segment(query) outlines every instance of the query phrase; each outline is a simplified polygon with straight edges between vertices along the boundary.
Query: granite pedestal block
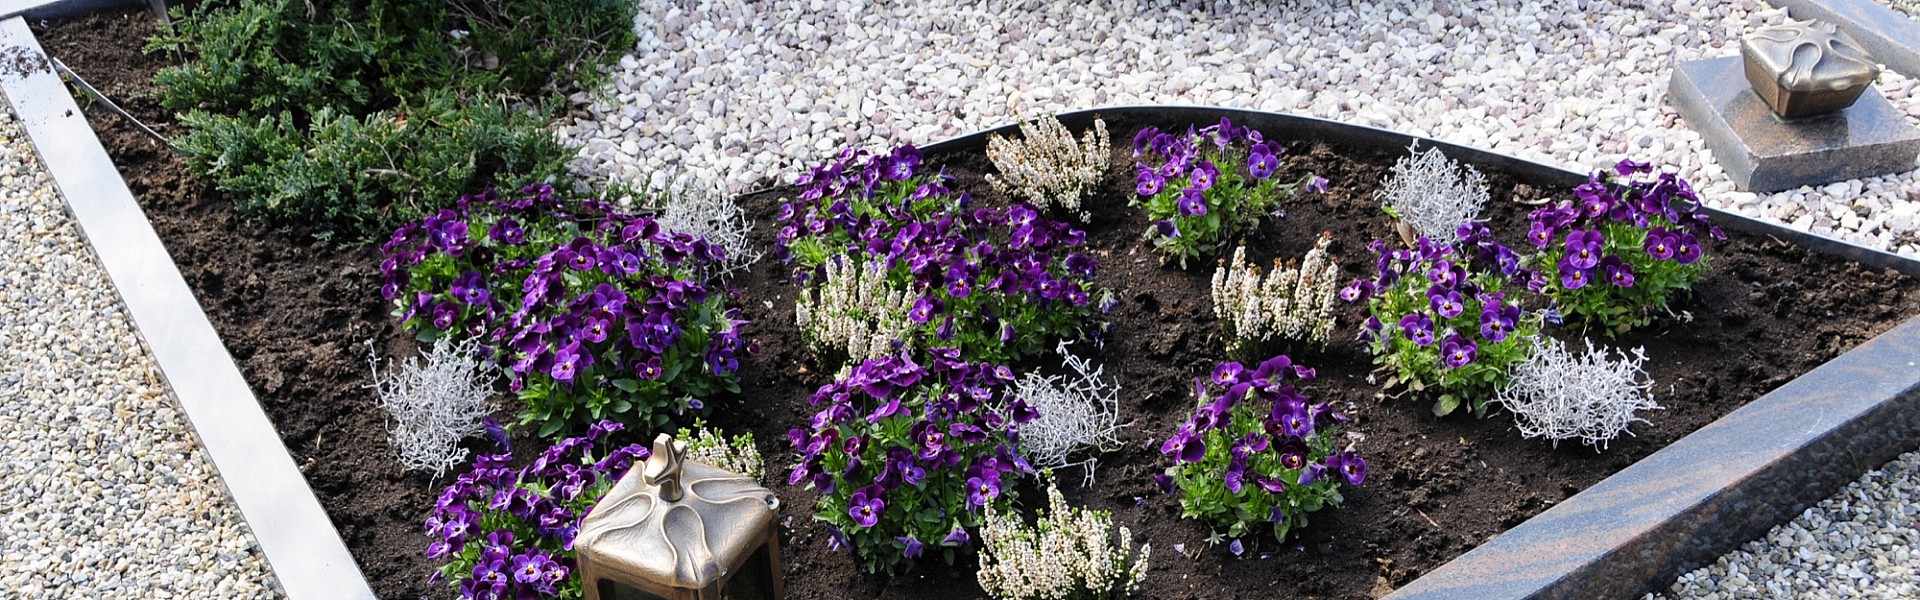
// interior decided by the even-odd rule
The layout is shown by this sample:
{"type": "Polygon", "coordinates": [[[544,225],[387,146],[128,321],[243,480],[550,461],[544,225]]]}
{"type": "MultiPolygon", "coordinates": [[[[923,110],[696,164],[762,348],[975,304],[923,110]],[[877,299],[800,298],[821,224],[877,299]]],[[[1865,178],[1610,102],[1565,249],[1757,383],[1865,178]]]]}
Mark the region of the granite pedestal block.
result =
{"type": "Polygon", "coordinates": [[[1739,56],[1677,63],[1669,85],[1669,97],[1689,126],[1699,132],[1738,188],[1745,191],[1770,192],[1913,170],[1920,155],[1920,132],[1875,89],[1869,88],[1854,105],[1838,113],[1790,123],[1782,122],[1750,88],[1739,56]]]}

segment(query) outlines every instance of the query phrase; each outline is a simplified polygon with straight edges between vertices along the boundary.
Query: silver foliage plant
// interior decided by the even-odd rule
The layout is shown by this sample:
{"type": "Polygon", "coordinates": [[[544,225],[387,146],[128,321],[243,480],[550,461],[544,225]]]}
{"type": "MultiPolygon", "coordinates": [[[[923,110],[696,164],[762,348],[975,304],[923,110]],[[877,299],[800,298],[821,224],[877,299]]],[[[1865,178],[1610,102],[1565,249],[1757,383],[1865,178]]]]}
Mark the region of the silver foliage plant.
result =
{"type": "Polygon", "coordinates": [[[1410,245],[1416,237],[1426,237],[1436,242],[1450,245],[1457,241],[1457,229],[1461,223],[1476,220],[1482,207],[1489,201],[1490,193],[1483,175],[1471,166],[1461,165],[1449,159],[1436,148],[1421,152],[1415,146],[1409,148],[1410,156],[1400,158],[1376,195],[1388,212],[1396,217],[1405,229],[1400,232],[1410,245]]]}
{"type": "Polygon", "coordinates": [[[1324,234],[1297,265],[1288,265],[1276,260],[1271,270],[1263,277],[1259,268],[1248,263],[1244,244],[1237,248],[1230,262],[1223,262],[1214,275],[1211,288],[1215,311],[1227,339],[1229,355],[1244,357],[1267,342],[1290,341],[1325,344],[1335,326],[1334,301],[1338,285],[1339,267],[1326,253],[1332,237],[1324,234]]]}
{"type": "Polygon", "coordinates": [[[646,183],[644,187],[625,189],[617,201],[625,207],[653,213],[661,229],[687,233],[704,239],[724,252],[725,260],[720,262],[714,275],[723,277],[747,269],[763,256],[763,251],[749,241],[748,235],[754,224],[729,195],[716,188],[705,186],[685,177],[666,177],[663,184],[646,183]]]}
{"type": "Polygon", "coordinates": [[[1068,371],[1066,375],[1052,376],[1029,372],[1016,382],[1015,396],[1023,399],[1041,416],[1020,427],[1020,450],[1036,468],[1057,469],[1073,466],[1084,466],[1088,484],[1093,480],[1097,459],[1092,456],[1073,461],[1074,454],[1086,449],[1102,451],[1117,447],[1120,424],[1118,420],[1120,385],[1116,382],[1109,383],[1103,376],[1104,369],[1070,353],[1066,342],[1061,342],[1056,349],[1068,371]]]}
{"type": "Polygon", "coordinates": [[[1000,600],[1099,600],[1124,598],[1137,593],[1148,567],[1151,546],[1142,545],[1137,553],[1130,550],[1131,532],[1125,526],[1115,527],[1109,512],[1068,506],[1058,488],[1048,484],[1049,507],[1031,528],[1017,515],[996,514],[989,507],[980,531],[982,542],[978,580],[988,595],[1000,600]]]}
{"type": "Polygon", "coordinates": [[[1509,385],[1501,391],[1495,401],[1514,414],[1516,424],[1526,438],[1547,437],[1557,446],[1558,441],[1576,438],[1597,450],[1604,449],[1609,442],[1636,422],[1647,422],[1635,416],[1638,411],[1660,409],[1648,391],[1652,384],[1643,370],[1645,356],[1643,347],[1634,349],[1631,354],[1619,350],[1617,360],[1610,358],[1605,348],[1596,349],[1589,339],[1585,353],[1575,354],[1559,341],[1544,337],[1536,341],[1531,358],[1515,367],[1509,385]]]}
{"type": "Polygon", "coordinates": [[[379,358],[369,341],[370,362],[378,404],[394,419],[388,435],[403,467],[409,470],[431,470],[436,478],[468,457],[468,451],[459,445],[461,441],[483,431],[483,420],[491,411],[490,401],[499,374],[495,366],[478,355],[478,340],[474,337],[455,342],[443,336],[422,356],[409,358],[396,369],[381,372],[379,358]]]}
{"type": "Polygon", "coordinates": [[[1080,200],[1104,174],[1109,164],[1110,139],[1103,121],[1096,118],[1092,129],[1085,132],[1078,142],[1056,116],[1048,116],[1019,124],[1021,137],[1017,139],[990,136],[986,153],[1000,173],[986,175],[987,180],[997,191],[1022,198],[1041,209],[1056,206],[1086,222],[1091,214],[1081,208],[1080,200]]]}

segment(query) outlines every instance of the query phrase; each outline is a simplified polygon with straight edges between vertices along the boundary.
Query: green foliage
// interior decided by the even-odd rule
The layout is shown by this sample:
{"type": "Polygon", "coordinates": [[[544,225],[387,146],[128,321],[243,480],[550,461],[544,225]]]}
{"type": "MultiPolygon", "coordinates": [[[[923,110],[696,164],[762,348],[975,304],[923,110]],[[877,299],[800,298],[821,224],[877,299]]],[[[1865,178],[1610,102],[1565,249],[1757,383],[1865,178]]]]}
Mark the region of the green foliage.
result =
{"type": "Polygon", "coordinates": [[[634,6],[600,0],[521,2],[466,0],[373,0],[364,4],[283,0],[207,2],[191,10],[176,9],[175,30],[149,40],[147,50],[183,54],[185,61],[156,75],[163,106],[178,112],[189,133],[179,143],[196,172],[237,195],[241,211],[271,224],[311,227],[322,238],[338,233],[360,241],[429,212],[437,201],[479,191],[496,183],[547,180],[563,175],[571,154],[544,127],[565,93],[603,78],[592,66],[610,50],[631,46],[634,6]]]}
{"type": "Polygon", "coordinates": [[[1155,248],[1185,268],[1188,260],[1221,250],[1226,239],[1257,226],[1262,215],[1284,216],[1278,208],[1282,200],[1289,198],[1304,186],[1314,190],[1325,183],[1310,174],[1291,183],[1283,182],[1278,154],[1285,149],[1251,128],[1235,127],[1224,117],[1220,124],[1180,134],[1146,128],[1135,135],[1136,196],[1131,203],[1144,209],[1153,225],[1142,234],[1155,248]]]}

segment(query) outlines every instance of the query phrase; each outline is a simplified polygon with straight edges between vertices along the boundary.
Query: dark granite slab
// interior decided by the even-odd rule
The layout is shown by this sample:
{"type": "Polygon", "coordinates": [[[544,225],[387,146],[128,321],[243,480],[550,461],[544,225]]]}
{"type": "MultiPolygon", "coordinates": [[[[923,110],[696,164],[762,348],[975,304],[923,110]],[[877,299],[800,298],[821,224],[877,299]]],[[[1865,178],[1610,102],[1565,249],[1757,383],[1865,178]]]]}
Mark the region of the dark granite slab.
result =
{"type": "Polygon", "coordinates": [[[1800,20],[1812,19],[1832,23],[1856,39],[1877,61],[1909,77],[1920,77],[1920,23],[1902,13],[1882,5],[1874,0],[1769,0],[1771,5],[1787,8],[1790,16],[1800,20]]]}
{"type": "Polygon", "coordinates": [[[1394,592],[1387,600],[1483,599],[1633,598],[1650,591],[1783,523],[1867,471],[1920,444],[1920,317],[1908,321],[1635,464],[1394,592]]]}
{"type": "Polygon", "coordinates": [[[1869,88],[1852,107],[1831,115],[1790,123],[1779,121],[1746,81],[1740,56],[1677,63],[1670,81],[1669,98],[1689,125],[1701,134],[1739,190],[1769,192],[1912,170],[1920,153],[1920,132],[1875,89],[1869,88]]]}
{"type": "Polygon", "coordinates": [[[65,85],[50,70],[44,52],[22,17],[0,21],[0,53],[22,66],[0,70],[0,85],[90,246],[99,259],[156,362],[287,596],[296,599],[358,600],[376,597],[231,357],[65,85]]]}

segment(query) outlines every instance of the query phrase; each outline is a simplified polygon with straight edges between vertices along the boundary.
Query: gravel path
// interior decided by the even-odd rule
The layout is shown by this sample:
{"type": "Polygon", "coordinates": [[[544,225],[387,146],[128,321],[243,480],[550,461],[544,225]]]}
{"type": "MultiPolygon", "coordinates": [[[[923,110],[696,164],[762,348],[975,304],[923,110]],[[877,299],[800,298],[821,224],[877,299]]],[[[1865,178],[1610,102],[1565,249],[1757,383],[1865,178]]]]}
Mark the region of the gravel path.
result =
{"type": "Polygon", "coordinates": [[[0,595],[9,598],[276,598],[281,596],[247,528],[195,440],[194,434],[129,321],[116,293],[73,222],[19,124],[5,107],[0,105],[0,357],[0,466],[0,595]]]}
{"type": "MultiPolygon", "coordinates": [[[[847,144],[922,143],[1011,121],[1021,115],[1134,103],[1201,104],[1291,112],[1401,130],[1585,170],[1630,156],[1675,166],[1716,206],[1920,257],[1920,172],[1760,196],[1738,192],[1664,97],[1672,61],[1738,54],[1739,34],[1786,17],[1755,0],[1578,0],[1516,3],[1497,0],[1440,0],[1436,2],[1276,2],[1229,8],[1196,2],[1172,9],[1140,0],[1088,3],[1030,0],[1026,2],[783,0],[746,5],[723,0],[646,3],[636,24],[642,39],[585,117],[562,127],[562,137],[582,146],[577,168],[593,177],[641,180],[686,168],[733,191],[794,172],[847,144]]],[[[1889,72],[1878,86],[1910,118],[1920,123],[1920,82],[1889,72]]]]}
{"type": "Polygon", "coordinates": [[[1913,502],[1920,498],[1920,452],[1910,452],[1869,473],[1790,522],[1773,528],[1768,534],[1719,559],[1716,563],[1679,577],[1670,589],[1671,595],[1649,595],[1644,598],[1763,599],[1794,598],[1844,598],[1906,600],[1920,597],[1920,509],[1913,502]]]}
{"type": "Polygon", "coordinates": [[[1920,0],[1883,0],[1884,4],[1908,15],[1913,18],[1920,19],[1920,0]]]}

